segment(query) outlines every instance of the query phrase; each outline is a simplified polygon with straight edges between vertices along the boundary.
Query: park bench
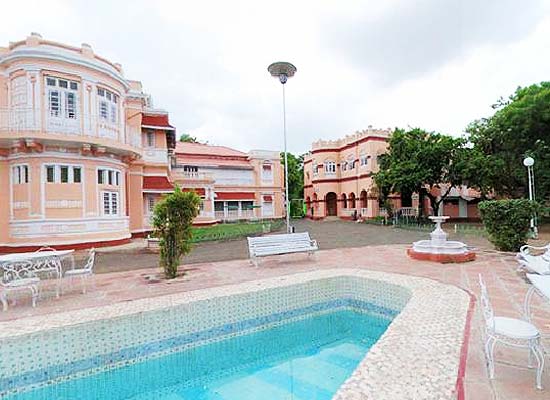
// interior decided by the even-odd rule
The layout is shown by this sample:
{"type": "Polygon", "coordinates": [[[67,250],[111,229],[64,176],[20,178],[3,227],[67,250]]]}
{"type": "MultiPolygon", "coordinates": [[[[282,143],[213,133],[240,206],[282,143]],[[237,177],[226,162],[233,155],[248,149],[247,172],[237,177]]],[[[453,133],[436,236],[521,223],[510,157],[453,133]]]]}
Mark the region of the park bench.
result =
{"type": "Polygon", "coordinates": [[[255,266],[258,266],[258,258],[266,256],[287,254],[292,253],[307,252],[309,256],[319,249],[316,241],[311,239],[308,232],[302,232],[304,233],[299,233],[272,235],[257,237],[247,237],[250,259],[255,266]]]}
{"type": "Polygon", "coordinates": [[[158,248],[160,244],[160,238],[154,237],[150,235],[148,235],[146,239],[148,249],[152,247],[154,248],[158,248]]]}

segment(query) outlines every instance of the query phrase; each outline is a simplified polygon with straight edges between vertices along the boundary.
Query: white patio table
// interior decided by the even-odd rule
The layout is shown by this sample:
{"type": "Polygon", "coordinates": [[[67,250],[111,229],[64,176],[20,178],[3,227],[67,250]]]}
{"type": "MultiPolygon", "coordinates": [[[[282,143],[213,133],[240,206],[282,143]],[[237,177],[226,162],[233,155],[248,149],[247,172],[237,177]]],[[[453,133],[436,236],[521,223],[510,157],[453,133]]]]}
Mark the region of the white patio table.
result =
{"type": "Polygon", "coordinates": [[[532,283],[526,295],[524,303],[524,310],[526,318],[531,321],[530,309],[530,305],[532,297],[534,293],[537,293],[545,300],[550,303],[550,275],[526,274],[527,279],[532,283]]]}
{"type": "Polygon", "coordinates": [[[56,290],[56,296],[59,297],[61,285],[61,280],[63,273],[61,266],[61,260],[69,257],[73,268],[74,268],[74,260],[73,256],[74,250],[62,250],[58,251],[47,251],[35,252],[15,253],[0,255],[0,268],[5,264],[18,261],[30,261],[33,265],[33,270],[38,273],[49,273],[53,271],[56,279],[57,279],[56,290]],[[57,260],[60,262],[53,262],[57,260]]]}

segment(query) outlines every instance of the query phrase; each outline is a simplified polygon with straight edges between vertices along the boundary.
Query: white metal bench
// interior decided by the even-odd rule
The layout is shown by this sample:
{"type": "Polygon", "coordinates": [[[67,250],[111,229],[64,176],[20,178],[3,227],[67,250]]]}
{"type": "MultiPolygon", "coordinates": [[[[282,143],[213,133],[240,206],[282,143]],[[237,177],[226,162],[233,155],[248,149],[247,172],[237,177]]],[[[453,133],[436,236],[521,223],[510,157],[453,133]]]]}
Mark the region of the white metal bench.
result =
{"type": "Polygon", "coordinates": [[[318,250],[318,245],[316,241],[311,239],[308,232],[301,233],[285,234],[263,236],[259,237],[248,237],[248,248],[251,262],[256,266],[258,266],[258,258],[266,256],[287,254],[292,253],[306,252],[311,255],[318,250]]]}
{"type": "Polygon", "coordinates": [[[154,237],[150,235],[148,235],[146,239],[148,249],[152,247],[157,248],[159,247],[160,243],[160,238],[154,237]]]}

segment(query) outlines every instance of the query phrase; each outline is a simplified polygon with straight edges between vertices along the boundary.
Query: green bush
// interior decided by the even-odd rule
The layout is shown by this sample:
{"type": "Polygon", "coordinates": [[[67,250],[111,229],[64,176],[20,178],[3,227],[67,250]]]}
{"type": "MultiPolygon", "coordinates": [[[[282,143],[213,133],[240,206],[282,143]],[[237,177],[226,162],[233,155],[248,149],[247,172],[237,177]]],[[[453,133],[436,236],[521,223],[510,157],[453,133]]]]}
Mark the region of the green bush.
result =
{"type": "Polygon", "coordinates": [[[530,220],[538,208],[537,204],[526,199],[513,199],[511,200],[500,200],[484,201],[479,203],[480,214],[486,230],[489,235],[489,239],[495,246],[498,250],[507,251],[518,251],[521,246],[525,244],[528,239],[530,220]]]}
{"type": "Polygon", "coordinates": [[[201,199],[194,191],[186,192],[182,192],[180,188],[176,186],[174,192],[167,195],[155,206],[154,212],[153,225],[155,229],[155,236],[160,238],[160,265],[164,270],[166,278],[171,279],[176,278],[181,257],[190,252],[193,232],[192,227],[193,219],[198,215],[201,199]]]}

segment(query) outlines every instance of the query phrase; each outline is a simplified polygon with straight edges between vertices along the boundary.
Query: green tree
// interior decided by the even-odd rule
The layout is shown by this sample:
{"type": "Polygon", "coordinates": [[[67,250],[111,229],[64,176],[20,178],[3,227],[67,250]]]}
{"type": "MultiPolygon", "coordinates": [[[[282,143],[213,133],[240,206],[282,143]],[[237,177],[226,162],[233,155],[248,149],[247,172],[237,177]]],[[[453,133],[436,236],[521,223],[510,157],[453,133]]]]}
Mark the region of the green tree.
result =
{"type": "MultiPolygon", "coordinates": [[[[289,186],[289,195],[290,199],[303,199],[303,160],[305,156],[301,155],[297,157],[291,153],[287,153],[288,162],[289,186]]],[[[281,163],[284,169],[284,151],[281,154],[281,163]]]]}
{"type": "Polygon", "coordinates": [[[180,188],[176,186],[174,192],[165,196],[155,207],[154,211],[153,224],[155,231],[155,235],[160,238],[160,265],[163,269],[166,277],[170,279],[177,277],[178,268],[182,256],[186,254],[191,250],[192,226],[193,219],[198,215],[201,199],[195,192],[183,192],[180,188]]]}
{"type": "Polygon", "coordinates": [[[199,142],[196,137],[194,137],[186,133],[185,133],[181,135],[179,139],[180,142],[195,143],[199,143],[199,142]]]}
{"type": "Polygon", "coordinates": [[[386,199],[390,193],[401,192],[416,192],[429,198],[434,214],[438,214],[440,204],[448,195],[452,187],[463,183],[463,169],[467,159],[468,150],[465,146],[465,140],[461,138],[456,138],[415,128],[410,130],[396,129],[389,140],[388,151],[379,157],[380,171],[373,176],[382,198],[386,199]],[[440,189],[440,196],[434,195],[434,189],[440,189]]]}
{"type": "Polygon", "coordinates": [[[493,107],[496,111],[491,117],[477,120],[470,124],[467,129],[477,155],[477,173],[472,176],[473,185],[485,188],[492,188],[497,194],[507,197],[521,197],[526,195],[528,191],[526,170],[522,163],[523,157],[530,156],[535,159],[535,183],[537,191],[537,199],[550,199],[550,82],[541,82],[524,88],[520,87],[507,99],[500,99],[493,107]]]}
{"type": "MultiPolygon", "coordinates": [[[[303,161],[304,157],[303,155],[297,156],[291,153],[287,153],[288,163],[289,196],[290,200],[299,199],[303,199],[304,195],[303,178],[303,161]]],[[[300,209],[291,209],[291,215],[299,215],[304,211],[300,209]]],[[[284,169],[284,152],[281,152],[280,157],[284,169]]],[[[291,207],[300,207],[300,204],[295,202],[291,202],[291,207]]]]}

